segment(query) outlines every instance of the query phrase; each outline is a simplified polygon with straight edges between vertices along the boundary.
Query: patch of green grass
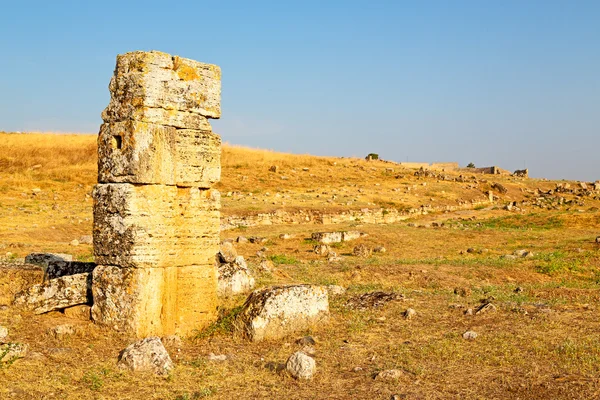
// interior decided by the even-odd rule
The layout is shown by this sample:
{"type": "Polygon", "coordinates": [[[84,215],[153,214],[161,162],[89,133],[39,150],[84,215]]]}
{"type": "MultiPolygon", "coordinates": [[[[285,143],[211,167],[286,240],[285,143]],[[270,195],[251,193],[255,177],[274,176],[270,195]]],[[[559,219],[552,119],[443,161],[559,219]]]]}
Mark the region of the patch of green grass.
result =
{"type": "Polygon", "coordinates": [[[217,335],[226,335],[230,334],[235,331],[235,322],[237,317],[241,312],[243,308],[243,304],[230,310],[223,311],[217,321],[210,325],[202,331],[196,334],[195,339],[203,339],[217,335]]]}
{"type": "Polygon", "coordinates": [[[580,259],[571,257],[563,251],[557,251],[559,250],[549,253],[543,253],[536,255],[535,259],[539,262],[536,266],[537,271],[544,274],[551,275],[562,272],[572,272],[581,271],[584,261],[580,259]]]}
{"type": "Polygon", "coordinates": [[[542,214],[532,214],[522,215],[512,215],[484,220],[470,221],[460,221],[465,226],[481,229],[490,229],[503,231],[520,230],[545,230],[558,229],[564,227],[564,222],[560,215],[549,216],[542,214]]]}
{"type": "Polygon", "coordinates": [[[276,254],[269,256],[269,258],[274,264],[279,265],[294,265],[299,263],[299,262],[296,258],[282,254],[276,254]]]}

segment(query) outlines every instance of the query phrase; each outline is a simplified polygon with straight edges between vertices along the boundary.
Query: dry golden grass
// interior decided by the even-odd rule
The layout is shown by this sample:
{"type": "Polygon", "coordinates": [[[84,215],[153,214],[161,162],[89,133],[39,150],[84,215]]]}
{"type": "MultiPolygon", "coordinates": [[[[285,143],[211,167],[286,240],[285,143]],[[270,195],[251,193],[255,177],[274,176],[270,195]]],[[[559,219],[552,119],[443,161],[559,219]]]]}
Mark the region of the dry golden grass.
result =
{"type": "MultiPolygon", "coordinates": [[[[266,236],[267,245],[241,244],[236,247],[254,269],[260,261],[255,252],[266,246],[266,253],[277,265],[273,274],[256,272],[259,285],[293,283],[338,284],[349,288],[347,294],[331,300],[331,321],[308,332],[316,337],[318,373],[313,381],[303,383],[264,367],[269,362],[282,363],[297,347],[294,337],[266,343],[249,343],[236,336],[226,317],[197,338],[186,338],[181,349],[168,349],[178,367],[168,378],[124,372],[115,367],[118,354],[131,340],[87,322],[70,320],[61,314],[36,316],[9,308],[0,310],[0,323],[11,330],[10,340],[27,343],[35,355],[16,362],[9,368],[0,369],[0,398],[32,399],[228,399],[232,398],[347,399],[389,399],[393,393],[407,399],[591,399],[600,397],[600,308],[600,250],[594,241],[600,221],[599,200],[585,198],[585,205],[520,213],[488,208],[415,217],[411,222],[421,226],[435,222],[446,222],[442,228],[411,227],[406,224],[374,225],[367,224],[263,226],[222,232],[222,239],[240,236],[266,236]],[[344,258],[341,263],[330,263],[312,252],[311,232],[356,229],[370,234],[359,240],[334,246],[334,250],[344,258]],[[377,310],[357,311],[344,306],[350,296],[374,290],[396,290],[408,298],[377,310]],[[79,326],[79,334],[61,341],[45,333],[50,327],[69,322],[79,326]],[[365,259],[351,256],[354,245],[385,246],[387,251],[365,259]],[[482,299],[491,299],[498,311],[470,317],[463,310],[477,307],[482,299]],[[404,372],[396,382],[372,379],[379,371],[394,368],[404,372]],[[533,250],[535,257],[514,260],[500,258],[519,249],[533,250]],[[209,353],[233,355],[227,362],[211,362],[206,357],[209,353]],[[402,319],[402,312],[411,307],[419,313],[413,320],[402,319]],[[474,342],[461,339],[467,329],[480,333],[474,342]],[[465,297],[453,293],[456,287],[466,289],[465,297]],[[281,233],[296,235],[292,240],[279,239],[281,233]],[[468,248],[483,251],[466,254],[468,248]]],[[[404,171],[386,172],[390,164],[351,159],[287,155],[232,146],[224,146],[222,191],[251,193],[255,195],[224,197],[224,213],[253,213],[280,208],[283,200],[286,207],[330,210],[362,207],[375,202],[414,205],[424,201],[441,204],[482,196],[485,184],[474,190],[461,183],[419,179],[404,171]],[[326,202],[315,194],[337,193],[338,198],[361,187],[360,200],[350,205],[326,202]],[[410,193],[391,191],[395,187],[412,187],[410,193]],[[291,196],[283,199],[265,196],[266,192],[291,196]],[[270,165],[279,165],[278,173],[268,172],[270,165]]],[[[20,256],[30,251],[54,250],[90,258],[90,246],[68,247],[68,241],[91,230],[91,200],[86,198],[95,182],[94,137],[59,136],[45,142],[22,134],[7,147],[1,134],[0,160],[9,159],[8,148],[20,155],[20,161],[1,161],[0,178],[20,182],[0,192],[0,244],[20,256]],[[48,166],[45,172],[27,170],[37,163],[48,166]],[[67,170],[83,159],[74,172],[71,178],[67,170]],[[57,147],[88,155],[70,155],[57,147]],[[66,174],[64,180],[55,179],[62,169],[66,174]],[[43,190],[34,196],[30,189],[38,187],[43,190]],[[62,155],[44,163],[55,152],[62,155]]],[[[525,189],[554,187],[554,182],[493,177],[508,188],[511,199],[522,199],[525,189]]],[[[244,300],[244,295],[220,301],[224,315],[233,312],[244,300]]]]}

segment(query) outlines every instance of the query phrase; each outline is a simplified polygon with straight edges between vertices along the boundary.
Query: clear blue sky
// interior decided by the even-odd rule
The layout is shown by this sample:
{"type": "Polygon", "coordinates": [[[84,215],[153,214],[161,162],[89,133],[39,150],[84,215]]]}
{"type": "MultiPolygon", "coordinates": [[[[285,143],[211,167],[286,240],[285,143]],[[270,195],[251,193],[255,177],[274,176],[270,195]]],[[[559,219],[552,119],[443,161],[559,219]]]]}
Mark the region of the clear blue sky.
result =
{"type": "Polygon", "coordinates": [[[230,143],[289,152],[344,156],[363,156],[372,151],[389,160],[474,162],[478,166],[498,165],[511,170],[528,167],[534,177],[600,180],[600,1],[571,0],[433,1],[196,1],[55,1],[2,1],[0,18],[0,131],[29,131],[98,132],[101,112],[109,100],[108,86],[117,54],[135,50],[159,50],[223,67],[222,120],[213,122],[214,130],[230,143]]]}

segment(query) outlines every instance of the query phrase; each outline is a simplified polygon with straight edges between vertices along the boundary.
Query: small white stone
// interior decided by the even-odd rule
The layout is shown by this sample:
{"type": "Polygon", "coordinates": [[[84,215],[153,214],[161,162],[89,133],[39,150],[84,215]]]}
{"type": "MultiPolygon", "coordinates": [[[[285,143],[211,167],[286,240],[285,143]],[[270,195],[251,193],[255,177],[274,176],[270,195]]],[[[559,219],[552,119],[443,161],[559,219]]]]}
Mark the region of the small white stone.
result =
{"type": "Polygon", "coordinates": [[[478,337],[478,334],[476,332],[472,331],[468,331],[463,334],[463,338],[466,340],[473,340],[478,337]]]}
{"type": "Polygon", "coordinates": [[[311,379],[316,372],[316,364],[315,360],[311,357],[302,352],[297,352],[292,354],[287,361],[286,366],[287,371],[296,379],[311,379]]]}

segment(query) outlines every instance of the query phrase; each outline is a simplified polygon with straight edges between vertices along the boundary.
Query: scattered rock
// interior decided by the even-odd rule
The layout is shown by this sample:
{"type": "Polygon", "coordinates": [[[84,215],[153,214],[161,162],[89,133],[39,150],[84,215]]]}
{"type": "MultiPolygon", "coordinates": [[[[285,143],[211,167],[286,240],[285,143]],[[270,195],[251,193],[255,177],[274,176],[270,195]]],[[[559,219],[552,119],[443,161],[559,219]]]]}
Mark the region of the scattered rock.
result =
{"type": "Polygon", "coordinates": [[[387,381],[396,380],[400,378],[404,375],[403,371],[396,369],[391,369],[389,370],[385,370],[378,373],[375,377],[376,378],[374,379],[387,381]]]}
{"type": "Polygon", "coordinates": [[[296,352],[289,357],[286,363],[286,369],[294,378],[299,379],[311,379],[316,372],[316,364],[315,360],[311,357],[302,352],[296,352]]]}
{"type": "Polygon", "coordinates": [[[75,328],[73,325],[69,324],[62,324],[64,325],[59,325],[49,329],[48,333],[56,339],[63,339],[64,337],[73,335],[76,333],[75,328]]]}
{"type": "Polygon", "coordinates": [[[251,237],[247,239],[250,241],[248,242],[255,244],[261,244],[266,242],[267,240],[266,238],[262,237],[251,237]]]}
{"type": "Polygon", "coordinates": [[[506,255],[501,256],[501,258],[509,260],[515,260],[519,258],[516,255],[508,254],[506,255]]]}
{"type": "Polygon", "coordinates": [[[80,244],[93,244],[93,236],[91,235],[82,235],[78,240],[80,244]]]}
{"type": "Polygon", "coordinates": [[[91,306],[87,305],[78,305],[70,307],[64,309],[64,313],[66,317],[80,320],[87,321],[91,320],[91,306]]]}
{"type": "Polygon", "coordinates": [[[279,238],[283,240],[287,240],[292,239],[296,236],[289,234],[283,234],[279,235],[279,238]]]}
{"type": "Polygon", "coordinates": [[[497,310],[496,306],[491,303],[486,303],[479,306],[475,312],[476,316],[477,315],[483,314],[489,312],[493,312],[497,311],[497,310]]]}
{"type": "Polygon", "coordinates": [[[342,295],[346,293],[346,288],[343,287],[338,285],[329,285],[327,286],[326,286],[329,296],[333,297],[342,295]]]}
{"type": "Polygon", "coordinates": [[[470,316],[473,315],[473,309],[471,308],[469,308],[465,310],[464,315],[470,316]]]}
{"type": "Polygon", "coordinates": [[[227,361],[228,357],[227,355],[215,355],[214,353],[210,353],[207,358],[210,361],[220,362],[227,361]]]}
{"type": "Polygon", "coordinates": [[[403,317],[407,320],[410,320],[417,315],[417,313],[414,309],[410,308],[409,308],[403,313],[403,317]]]}
{"type": "Polygon", "coordinates": [[[498,183],[493,183],[491,186],[491,188],[496,190],[501,193],[504,194],[508,193],[508,190],[502,184],[498,183]]]}
{"type": "Polygon", "coordinates": [[[274,165],[270,167],[269,170],[269,171],[274,173],[278,172],[278,168],[279,170],[278,166],[274,165]]]}
{"type": "Polygon", "coordinates": [[[3,341],[8,335],[8,329],[5,327],[0,325],[0,343],[3,343],[3,341]]]}
{"type": "Polygon", "coordinates": [[[337,232],[321,232],[313,233],[311,236],[312,239],[324,244],[338,243],[339,242],[354,240],[367,235],[368,234],[357,231],[342,231],[337,232]]]}
{"type": "Polygon", "coordinates": [[[343,260],[343,258],[337,255],[337,253],[330,251],[329,255],[328,253],[328,257],[327,261],[331,263],[335,262],[339,262],[343,260]]]}
{"type": "Polygon", "coordinates": [[[242,256],[237,256],[234,260],[234,262],[222,264],[218,267],[218,294],[224,296],[247,292],[253,289],[255,285],[255,280],[247,266],[246,262],[242,256]]]}
{"type": "Polygon", "coordinates": [[[296,340],[296,344],[304,346],[313,346],[317,343],[316,342],[312,336],[305,336],[296,340]]]}
{"type": "Polygon", "coordinates": [[[237,252],[234,247],[232,243],[228,242],[224,242],[226,243],[221,244],[219,253],[218,254],[218,258],[221,263],[233,263],[235,260],[237,256],[237,252]]]}
{"type": "Polygon", "coordinates": [[[389,302],[402,300],[404,299],[404,295],[398,293],[390,292],[385,292],[378,291],[374,292],[366,293],[365,294],[354,296],[347,301],[346,306],[354,309],[359,309],[378,308],[383,306],[389,302]]]}
{"type": "Polygon", "coordinates": [[[77,239],[75,239],[71,241],[70,244],[72,246],[79,246],[80,243],[79,242],[77,239]]]}
{"type": "Polygon", "coordinates": [[[17,295],[13,304],[23,306],[34,311],[36,314],[40,314],[77,305],[91,303],[92,299],[91,290],[91,286],[92,278],[90,273],[82,273],[49,280],[41,284],[37,284],[17,295]]]}
{"type": "Polygon", "coordinates": [[[117,366],[122,369],[128,369],[132,371],[148,371],[153,372],[158,375],[165,375],[174,368],[171,358],[163,345],[159,337],[149,337],[134,343],[125,348],[120,355],[117,366]]]}
{"type": "Polygon", "coordinates": [[[19,343],[8,343],[4,344],[0,344],[0,363],[11,363],[20,358],[26,357],[29,349],[29,347],[27,344],[19,343]]]}
{"type": "Polygon", "coordinates": [[[353,255],[357,257],[366,258],[370,257],[371,255],[371,249],[364,244],[360,244],[360,245],[355,246],[353,250],[353,255]]]}
{"type": "Polygon", "coordinates": [[[524,291],[525,290],[521,287],[516,287],[518,288],[515,288],[514,292],[516,293],[520,293],[524,291]]]}
{"type": "Polygon", "coordinates": [[[379,247],[375,247],[373,250],[374,253],[384,253],[386,252],[386,248],[383,246],[377,246],[379,247]]]}
{"type": "Polygon", "coordinates": [[[249,241],[246,237],[242,236],[238,236],[236,239],[236,242],[239,243],[248,243],[249,241]]]}
{"type": "Polygon", "coordinates": [[[455,294],[462,297],[466,297],[471,295],[471,289],[466,287],[456,287],[454,290],[454,294],[455,294]]]}
{"type": "Polygon", "coordinates": [[[330,246],[326,244],[319,244],[314,246],[313,251],[316,254],[324,256],[330,255],[329,254],[331,250],[330,246]]]}
{"type": "Polygon", "coordinates": [[[532,252],[527,250],[521,249],[522,250],[517,250],[513,253],[515,256],[524,258],[529,257],[533,257],[534,254],[532,252]]]}
{"type": "Polygon", "coordinates": [[[322,286],[303,285],[292,285],[267,288],[255,291],[249,296],[245,303],[242,311],[238,317],[244,332],[251,341],[259,341],[265,339],[277,339],[293,333],[304,330],[327,319],[329,315],[328,291],[322,286]]]}
{"type": "Polygon", "coordinates": [[[476,332],[472,331],[468,331],[463,334],[463,339],[468,340],[473,340],[478,337],[478,334],[476,332]]]}
{"type": "Polygon", "coordinates": [[[258,266],[258,267],[262,272],[271,273],[272,273],[275,267],[273,262],[272,261],[267,259],[262,259],[258,266]]]}

